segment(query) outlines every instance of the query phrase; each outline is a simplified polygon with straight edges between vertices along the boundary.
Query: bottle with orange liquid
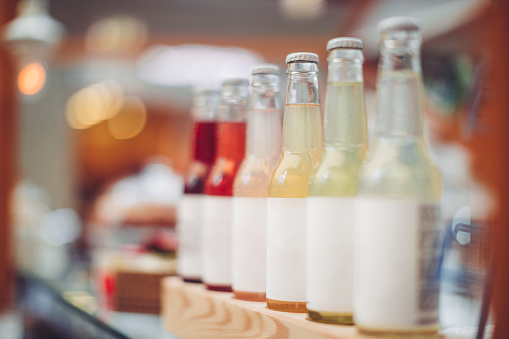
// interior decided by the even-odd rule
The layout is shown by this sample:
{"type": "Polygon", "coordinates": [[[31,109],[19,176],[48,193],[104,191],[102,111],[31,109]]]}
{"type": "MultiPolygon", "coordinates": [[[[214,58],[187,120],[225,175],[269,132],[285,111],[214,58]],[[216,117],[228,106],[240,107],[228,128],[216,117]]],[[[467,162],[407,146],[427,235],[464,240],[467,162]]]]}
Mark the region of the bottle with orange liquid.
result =
{"type": "Polygon", "coordinates": [[[185,193],[179,207],[177,231],[179,244],[178,252],[177,271],[185,282],[201,282],[202,268],[201,238],[203,218],[204,198],[203,198],[205,182],[215,160],[216,124],[215,118],[220,101],[220,92],[212,90],[202,90],[195,94],[192,112],[193,123],[192,160],[186,174],[185,183],[185,193]]]}
{"type": "Polygon", "coordinates": [[[246,156],[234,181],[233,240],[233,290],[236,298],[245,300],[258,301],[265,301],[266,277],[266,228],[267,192],[270,176],[279,156],[281,145],[282,114],[279,101],[279,67],[272,65],[262,65],[252,69],[252,93],[248,115],[247,126],[246,156]]]}
{"type": "Polygon", "coordinates": [[[232,261],[233,205],[233,183],[238,170],[244,157],[246,140],[246,108],[249,82],[245,79],[226,79],[222,85],[222,95],[221,104],[218,113],[218,118],[216,146],[217,157],[210,173],[205,183],[205,191],[206,195],[205,202],[202,241],[202,248],[203,280],[209,290],[224,291],[231,291],[232,279],[232,261]]]}
{"type": "Polygon", "coordinates": [[[319,97],[317,55],[312,53],[294,53],[287,56],[288,83],[284,115],[282,145],[282,151],[277,164],[271,176],[268,190],[267,215],[267,307],[274,310],[301,313],[306,313],[306,245],[307,239],[306,216],[306,199],[308,195],[308,183],[313,169],[322,155],[322,123],[319,97]]]}

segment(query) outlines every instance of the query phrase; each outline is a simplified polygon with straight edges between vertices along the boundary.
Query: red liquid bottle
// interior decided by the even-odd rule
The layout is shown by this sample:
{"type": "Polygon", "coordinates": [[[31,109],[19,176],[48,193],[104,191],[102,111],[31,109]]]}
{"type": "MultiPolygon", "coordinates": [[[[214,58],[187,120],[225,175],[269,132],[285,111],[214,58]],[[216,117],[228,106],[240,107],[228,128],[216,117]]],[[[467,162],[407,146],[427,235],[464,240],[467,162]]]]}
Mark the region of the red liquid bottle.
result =
{"type": "Polygon", "coordinates": [[[187,171],[185,181],[185,194],[179,207],[179,212],[177,230],[179,243],[177,269],[180,276],[187,282],[201,282],[202,270],[202,261],[201,240],[204,204],[204,191],[205,183],[216,157],[216,114],[220,101],[220,91],[204,90],[195,94],[192,112],[193,120],[192,159],[187,171]]]}
{"type": "Polygon", "coordinates": [[[222,100],[218,115],[217,138],[217,157],[210,173],[205,183],[205,208],[202,239],[203,259],[203,280],[209,290],[224,291],[231,291],[232,277],[232,240],[233,222],[232,218],[233,192],[233,183],[237,172],[244,158],[246,138],[246,108],[248,92],[248,81],[244,79],[228,79],[223,82],[222,89],[222,100]]]}

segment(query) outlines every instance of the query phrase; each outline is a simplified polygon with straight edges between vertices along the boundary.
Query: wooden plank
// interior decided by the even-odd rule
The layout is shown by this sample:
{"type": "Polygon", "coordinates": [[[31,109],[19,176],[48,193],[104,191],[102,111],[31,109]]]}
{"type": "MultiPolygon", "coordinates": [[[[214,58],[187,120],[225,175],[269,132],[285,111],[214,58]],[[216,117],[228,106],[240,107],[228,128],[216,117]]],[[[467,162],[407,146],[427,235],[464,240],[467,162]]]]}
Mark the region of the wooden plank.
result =
{"type": "MultiPolygon", "coordinates": [[[[266,309],[264,302],[251,302],[234,299],[232,293],[207,291],[202,284],[184,283],[179,277],[168,277],[163,279],[162,298],[162,317],[165,328],[173,334],[183,339],[188,338],[267,338],[276,339],[280,338],[313,339],[362,339],[374,337],[359,333],[355,326],[348,326],[321,324],[306,320],[307,314],[297,314],[273,311],[266,309]]],[[[431,336],[436,339],[441,336],[431,336]]]]}
{"type": "Polygon", "coordinates": [[[485,166],[487,183],[492,190],[497,202],[496,227],[492,232],[495,257],[494,256],[496,270],[491,278],[494,282],[492,299],[495,313],[495,330],[493,339],[509,339],[509,291],[508,287],[509,283],[509,183],[509,136],[508,132],[509,124],[509,98],[507,94],[509,89],[509,43],[504,33],[509,30],[509,1],[495,1],[493,7],[489,21],[486,26],[485,37],[488,43],[491,60],[489,78],[490,84],[486,98],[488,104],[480,123],[484,133],[481,140],[476,140],[476,145],[474,157],[485,166]]]}
{"type": "MultiPolygon", "coordinates": [[[[13,270],[11,215],[11,193],[15,178],[16,148],[16,98],[15,77],[13,61],[8,55],[5,49],[0,48],[0,114],[1,118],[0,129],[0,246],[0,314],[8,308],[12,300],[12,282],[13,270]]],[[[11,20],[15,15],[16,0],[2,0],[0,3],[0,27],[11,20]]]]}

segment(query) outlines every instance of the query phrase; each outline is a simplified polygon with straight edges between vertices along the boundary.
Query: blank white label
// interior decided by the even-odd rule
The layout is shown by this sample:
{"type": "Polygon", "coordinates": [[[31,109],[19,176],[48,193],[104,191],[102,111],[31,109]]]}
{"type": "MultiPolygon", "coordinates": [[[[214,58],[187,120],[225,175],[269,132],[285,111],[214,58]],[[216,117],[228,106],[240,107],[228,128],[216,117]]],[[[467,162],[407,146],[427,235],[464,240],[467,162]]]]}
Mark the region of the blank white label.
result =
{"type": "Polygon", "coordinates": [[[355,225],[355,198],[316,197],[309,197],[307,202],[308,256],[307,266],[308,272],[307,288],[308,310],[349,314],[353,312],[353,290],[354,248],[353,244],[355,225]]]}
{"type": "Polygon", "coordinates": [[[186,194],[181,201],[178,212],[178,220],[177,229],[179,245],[178,250],[177,270],[180,276],[190,279],[201,279],[202,272],[201,267],[202,261],[201,240],[204,199],[203,195],[197,194],[186,194]]]}
{"type": "Polygon", "coordinates": [[[371,329],[403,331],[419,329],[438,328],[438,318],[439,273],[437,269],[440,239],[439,224],[439,207],[435,204],[425,204],[414,201],[360,198],[357,205],[358,225],[356,239],[356,279],[354,303],[355,322],[358,326],[371,329]]]}
{"type": "Polygon", "coordinates": [[[203,240],[202,244],[203,258],[203,279],[205,283],[212,285],[231,286],[232,282],[232,214],[233,198],[220,196],[205,196],[205,211],[203,223],[203,240]]]}
{"type": "Polygon", "coordinates": [[[283,301],[298,302],[306,302],[306,226],[306,198],[268,198],[267,221],[267,288],[266,295],[268,299],[283,301]]]}
{"type": "Polygon", "coordinates": [[[254,198],[234,197],[233,222],[233,289],[237,291],[264,293],[266,289],[267,234],[266,230],[267,226],[267,198],[254,198]]]}

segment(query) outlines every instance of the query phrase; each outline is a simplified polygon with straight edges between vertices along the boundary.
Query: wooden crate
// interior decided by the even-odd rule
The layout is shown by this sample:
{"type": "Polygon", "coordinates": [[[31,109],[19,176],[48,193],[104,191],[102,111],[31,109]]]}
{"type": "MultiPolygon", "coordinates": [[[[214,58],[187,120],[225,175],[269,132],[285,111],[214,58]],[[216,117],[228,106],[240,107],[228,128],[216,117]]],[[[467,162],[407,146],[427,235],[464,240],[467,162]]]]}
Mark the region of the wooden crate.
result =
{"type": "Polygon", "coordinates": [[[116,286],[114,296],[114,307],[116,311],[123,312],[145,313],[154,314],[160,314],[161,310],[161,282],[163,278],[168,276],[168,274],[138,272],[120,271],[115,274],[116,286]]]}

